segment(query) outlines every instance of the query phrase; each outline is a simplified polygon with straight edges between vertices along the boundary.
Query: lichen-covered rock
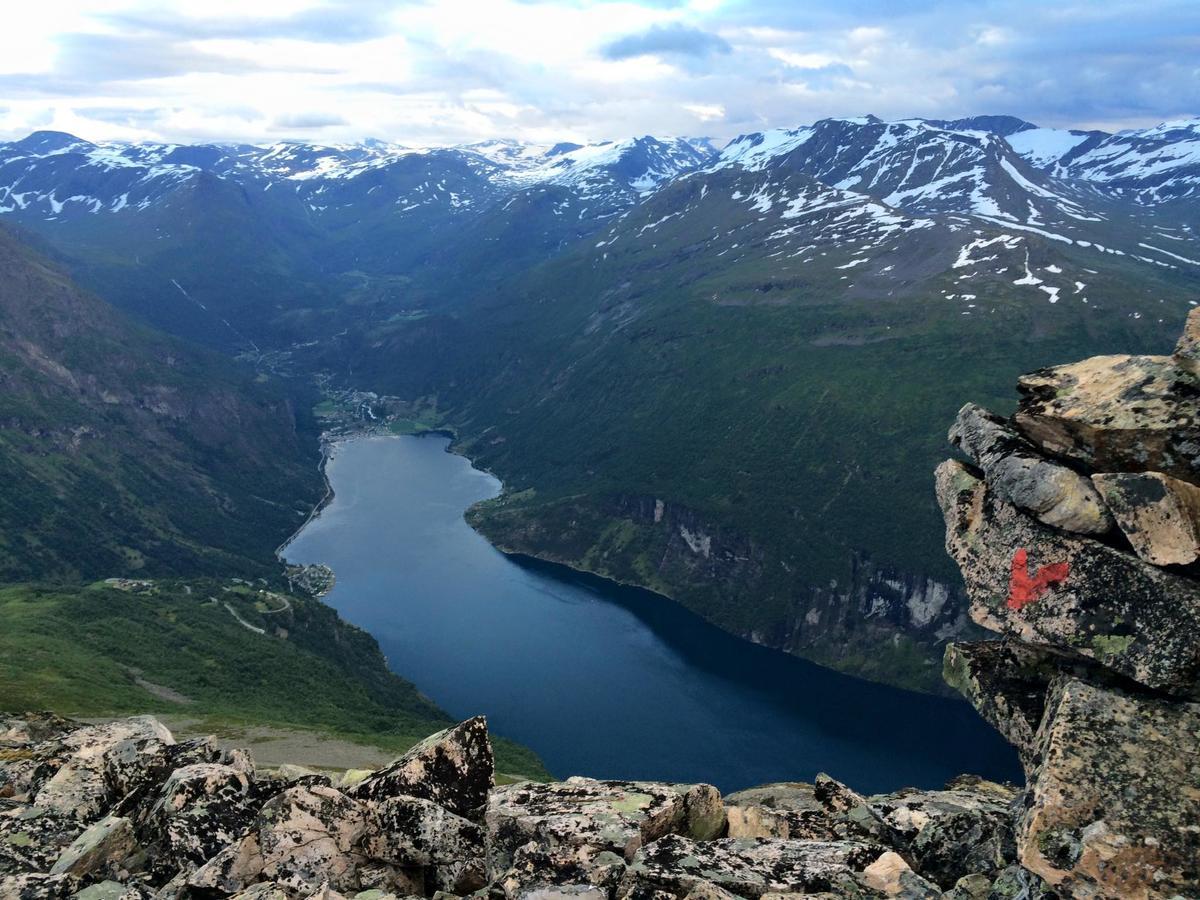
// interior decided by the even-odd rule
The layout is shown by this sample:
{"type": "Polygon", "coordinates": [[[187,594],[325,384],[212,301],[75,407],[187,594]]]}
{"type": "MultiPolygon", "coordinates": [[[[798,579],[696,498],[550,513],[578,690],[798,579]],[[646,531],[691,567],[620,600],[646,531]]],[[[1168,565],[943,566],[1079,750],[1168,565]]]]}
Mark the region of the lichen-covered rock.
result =
{"type": "Polygon", "coordinates": [[[775,837],[789,839],[836,840],[838,836],[823,804],[816,799],[813,785],[805,783],[781,783],[762,786],[727,795],[724,799],[728,820],[728,838],[775,837]]]}
{"type": "Polygon", "coordinates": [[[715,804],[720,805],[719,793],[709,786],[674,786],[648,782],[599,781],[573,777],[564,782],[549,784],[524,783],[498,788],[491,794],[486,819],[493,852],[493,866],[500,871],[508,867],[513,851],[532,840],[548,846],[585,846],[614,852],[629,860],[641,845],[671,833],[712,832],[714,823],[709,800],[715,796],[715,804]],[[689,822],[689,813],[699,808],[705,812],[695,820],[689,822]]]}
{"type": "Polygon", "coordinates": [[[819,773],[814,780],[814,797],[823,806],[839,837],[873,841],[888,847],[892,842],[892,833],[880,815],[872,806],[867,798],[842,783],[823,773],[819,773]]]}
{"type": "Polygon", "coordinates": [[[186,880],[194,890],[232,894],[244,889],[256,881],[275,881],[297,891],[312,890],[327,882],[337,890],[356,890],[359,884],[357,869],[363,859],[356,850],[365,833],[365,814],[360,804],[329,787],[297,785],[277,794],[264,804],[247,834],[212,857],[186,880]]]}
{"type": "Polygon", "coordinates": [[[1046,458],[1001,418],[974,404],[967,404],[961,409],[949,435],[951,443],[960,448],[983,469],[987,483],[998,495],[1046,524],[1074,532],[1089,534],[1103,534],[1111,529],[1113,521],[1096,487],[1084,476],[1064,465],[1046,458]]]}
{"type": "Polygon", "coordinates": [[[952,643],[945,650],[943,673],[946,683],[964,695],[987,722],[999,731],[1017,750],[1027,768],[1036,754],[1035,737],[1045,710],[1045,698],[1049,684],[1060,668],[1045,653],[1011,639],[952,643]]]}
{"type": "Polygon", "coordinates": [[[505,897],[515,900],[540,891],[569,888],[590,895],[592,891],[601,891],[605,898],[611,897],[619,885],[626,870],[626,863],[623,857],[609,850],[600,850],[586,846],[545,846],[532,841],[514,850],[507,869],[491,872],[492,882],[505,897]]]}
{"type": "Polygon", "coordinates": [[[892,851],[887,851],[865,868],[859,877],[859,881],[867,887],[883,896],[899,898],[903,900],[935,900],[943,895],[937,887],[915,873],[903,857],[892,851]]]}
{"type": "Polygon", "coordinates": [[[62,852],[50,870],[52,875],[67,874],[81,877],[99,874],[119,878],[131,871],[131,859],[140,852],[131,822],[123,817],[108,816],[89,827],[62,852]]]}
{"type": "Polygon", "coordinates": [[[1173,360],[1178,367],[1195,375],[1200,375],[1200,307],[1195,307],[1189,312],[1186,322],[1184,331],[1177,344],[1173,356],[1173,360]]]}
{"type": "Polygon", "coordinates": [[[1200,378],[1176,365],[1172,357],[1148,356],[1098,356],[1073,364],[1043,369],[1020,378],[1018,387],[1023,396],[1014,420],[1022,433],[1049,454],[1076,461],[1092,472],[1160,471],[1194,482],[1200,472],[1200,417],[1197,402],[1200,397],[1200,378]]]}
{"type": "Polygon", "coordinates": [[[25,873],[0,877],[0,900],[66,900],[75,896],[80,888],[80,881],[73,876],[65,874],[53,875],[46,873],[25,873]]]}
{"type": "Polygon", "coordinates": [[[482,888],[489,881],[484,831],[478,824],[456,815],[428,800],[409,797],[392,797],[369,806],[366,811],[366,826],[360,850],[370,858],[399,866],[434,866],[434,879],[440,888],[461,895],[482,888]]]}
{"type": "Polygon", "coordinates": [[[151,717],[144,716],[79,728],[67,734],[60,741],[65,757],[52,776],[38,787],[34,805],[86,821],[94,820],[131,786],[148,765],[152,764],[163,747],[175,743],[167,728],[151,717]]]}
{"type": "Polygon", "coordinates": [[[349,795],[362,800],[375,800],[396,796],[410,796],[431,800],[465,818],[478,819],[487,805],[488,793],[494,784],[494,757],[484,717],[476,717],[428,738],[416,745],[400,758],[349,789],[349,795]]]}
{"type": "Polygon", "coordinates": [[[1053,690],[1038,738],[1041,763],[1030,779],[1029,795],[1017,836],[1021,864],[1073,898],[1165,898],[1200,895],[1200,713],[1200,705],[1137,696],[1065,678],[1053,690]]]}
{"type": "Polygon", "coordinates": [[[47,872],[63,850],[82,833],[84,826],[72,816],[65,816],[24,804],[0,808],[0,875],[42,871],[47,872]]]}
{"type": "Polygon", "coordinates": [[[963,464],[949,460],[937,469],[937,495],[945,517],[947,549],[961,568],[971,601],[970,612],[973,621],[993,631],[1014,635],[1028,643],[1052,646],[1090,658],[1149,687],[1187,696],[1196,691],[1200,670],[1200,585],[1195,580],[1162,570],[1107,545],[1044,526],[1000,498],[963,464]]]}
{"type": "Polygon", "coordinates": [[[1188,565],[1200,558],[1200,487],[1158,472],[1095,474],[1092,478],[1123,532],[1140,558],[1155,565],[1188,565]]]}
{"type": "Polygon", "coordinates": [[[165,871],[196,868],[238,838],[253,820],[257,810],[252,803],[251,782],[247,775],[232,766],[214,763],[197,763],[177,768],[166,780],[141,829],[146,840],[154,840],[158,866],[165,871]]]}
{"type": "Polygon", "coordinates": [[[723,839],[701,843],[671,834],[638,850],[621,889],[626,894],[648,889],[663,891],[675,897],[684,897],[698,884],[711,883],[742,898],[758,898],[770,892],[803,893],[834,891],[853,897],[865,893],[861,874],[887,852],[884,848],[851,841],[827,842],[768,839],[723,839]]]}
{"type": "Polygon", "coordinates": [[[136,884],[127,884],[111,880],[107,880],[89,885],[75,894],[73,900],[151,900],[155,893],[144,885],[136,884]]]}
{"type": "Polygon", "coordinates": [[[952,888],[959,879],[973,873],[988,875],[999,871],[1014,861],[1016,855],[1012,805],[1017,795],[1017,790],[981,780],[962,780],[941,791],[905,790],[868,799],[872,808],[892,833],[892,844],[899,847],[914,869],[923,877],[946,889],[952,888]]]}

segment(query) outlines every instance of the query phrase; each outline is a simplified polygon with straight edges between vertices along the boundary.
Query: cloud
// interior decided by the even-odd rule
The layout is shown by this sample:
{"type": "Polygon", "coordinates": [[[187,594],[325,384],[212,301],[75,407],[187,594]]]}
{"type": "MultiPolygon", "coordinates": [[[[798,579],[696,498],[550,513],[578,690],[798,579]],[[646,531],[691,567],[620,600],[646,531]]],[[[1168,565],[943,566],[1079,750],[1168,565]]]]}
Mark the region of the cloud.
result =
{"type": "Polygon", "coordinates": [[[609,60],[622,60],[645,56],[678,56],[703,58],[716,54],[727,54],[733,51],[731,45],[718,35],[690,26],[678,23],[667,25],[656,25],[641,33],[627,35],[605,44],[601,49],[601,54],[609,60]]]}
{"type": "Polygon", "coordinates": [[[1117,129],[1200,113],[1200,4],[1192,0],[1063,0],[1055,5],[1033,0],[622,0],[183,0],[73,0],[69,16],[53,4],[12,4],[5,25],[22,39],[0,62],[0,137],[18,137],[38,126],[72,130],[90,139],[125,139],[274,141],[278,135],[345,142],[372,136],[417,145],[508,137],[546,142],[586,142],[649,133],[711,133],[718,143],[739,133],[803,124],[827,116],[873,113],[887,119],[1009,113],[1042,125],[1117,129]]]}
{"type": "Polygon", "coordinates": [[[276,117],[271,126],[274,130],[302,130],[321,129],[348,124],[347,119],[342,115],[311,112],[285,115],[276,117]]]}

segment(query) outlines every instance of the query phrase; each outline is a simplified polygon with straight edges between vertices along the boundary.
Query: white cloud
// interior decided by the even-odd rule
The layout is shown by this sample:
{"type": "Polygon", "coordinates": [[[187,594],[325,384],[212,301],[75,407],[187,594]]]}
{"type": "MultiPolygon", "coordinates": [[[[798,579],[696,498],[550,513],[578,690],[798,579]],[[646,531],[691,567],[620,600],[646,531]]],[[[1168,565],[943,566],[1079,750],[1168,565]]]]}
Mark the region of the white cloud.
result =
{"type": "Polygon", "coordinates": [[[334,141],[375,136],[407,143],[439,143],[507,136],[532,140],[594,140],[646,133],[716,132],[717,139],[764,127],[797,125],[823,116],[872,113],[888,118],[1010,112],[1047,125],[1129,126],[1197,113],[1183,105],[1200,95],[1194,34],[1200,33],[1200,5],[1184,0],[1143,0],[1137,4],[1072,4],[1073,13],[1031,0],[994,0],[977,4],[940,0],[898,5],[890,0],[798,4],[790,0],[316,0],[46,0],[5,9],[6,49],[0,56],[0,138],[20,136],[39,126],[72,131],[93,139],[126,138],[276,140],[281,135],[334,141]]]}

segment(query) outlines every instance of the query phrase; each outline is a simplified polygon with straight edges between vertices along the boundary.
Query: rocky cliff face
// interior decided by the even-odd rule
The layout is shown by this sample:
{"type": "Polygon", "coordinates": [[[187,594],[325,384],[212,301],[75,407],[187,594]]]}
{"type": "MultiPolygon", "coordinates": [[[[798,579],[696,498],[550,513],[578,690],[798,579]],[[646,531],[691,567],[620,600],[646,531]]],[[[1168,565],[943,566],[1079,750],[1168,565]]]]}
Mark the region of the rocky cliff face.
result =
{"type": "Polygon", "coordinates": [[[967,615],[967,600],[962,587],[878,563],[864,552],[851,553],[845,575],[814,588],[802,564],[688,507],[651,496],[617,494],[598,508],[579,499],[531,512],[518,504],[506,508],[504,501],[483,503],[468,515],[469,521],[502,549],[554,562],[660,592],[723,628],[742,637],[862,677],[924,691],[945,692],[939,665],[946,641],[981,636],[967,615]]]}

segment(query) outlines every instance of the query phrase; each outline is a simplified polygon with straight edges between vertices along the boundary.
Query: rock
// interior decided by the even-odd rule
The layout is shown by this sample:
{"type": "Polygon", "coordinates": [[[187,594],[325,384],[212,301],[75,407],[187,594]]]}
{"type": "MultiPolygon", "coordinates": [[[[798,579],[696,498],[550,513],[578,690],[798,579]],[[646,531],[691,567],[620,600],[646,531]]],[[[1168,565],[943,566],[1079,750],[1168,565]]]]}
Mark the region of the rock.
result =
{"type": "Polygon", "coordinates": [[[599,781],[573,777],[564,782],[549,784],[524,783],[498,788],[491,794],[486,819],[492,846],[494,869],[506,869],[513,851],[532,840],[553,847],[587,846],[597,851],[609,850],[629,860],[641,845],[671,833],[695,829],[704,834],[714,831],[713,804],[720,805],[719,793],[708,785],[679,787],[649,782],[599,781]]]}
{"type": "Polygon", "coordinates": [[[863,870],[859,880],[869,888],[887,897],[926,898],[933,900],[942,896],[942,892],[927,881],[916,875],[906,861],[895,852],[887,851],[863,870]]]}
{"type": "Polygon", "coordinates": [[[144,716],[76,729],[60,740],[67,757],[54,774],[40,786],[34,799],[37,806],[88,821],[94,819],[131,785],[165,746],[173,744],[174,740],[169,731],[152,717],[144,716]]]}
{"type": "Polygon", "coordinates": [[[853,841],[832,842],[790,841],[775,839],[722,839],[703,843],[672,835],[646,845],[635,856],[621,890],[626,896],[636,889],[663,891],[675,897],[683,897],[699,884],[710,883],[742,898],[758,898],[768,893],[810,893],[818,891],[842,891],[850,896],[863,893],[862,873],[888,851],[853,841]]]}
{"type": "Polygon", "coordinates": [[[737,896],[713,884],[706,882],[699,882],[691,888],[683,900],[733,900],[737,896]]]}
{"type": "Polygon", "coordinates": [[[354,851],[365,831],[365,815],[357,803],[334,789],[322,786],[307,787],[297,786],[275,796],[262,807],[256,824],[264,877],[299,889],[328,883],[337,890],[356,888],[354,851]]]}
{"type": "Polygon", "coordinates": [[[198,890],[236,893],[258,880],[272,880],[297,891],[314,889],[327,882],[336,890],[355,890],[358,886],[357,867],[361,859],[355,850],[365,831],[365,815],[359,804],[328,786],[300,786],[289,788],[273,797],[263,806],[249,832],[239,840],[220,851],[188,878],[188,887],[198,890]]]}
{"type": "Polygon", "coordinates": [[[161,867],[166,871],[196,868],[237,839],[254,819],[256,808],[252,805],[251,782],[247,775],[232,766],[213,763],[198,763],[177,768],[165,782],[158,797],[149,811],[143,831],[157,840],[161,867]]]}
{"type": "Polygon", "coordinates": [[[467,894],[482,887],[489,881],[484,832],[480,826],[445,809],[430,801],[411,797],[392,797],[368,807],[365,835],[361,845],[362,852],[373,859],[399,866],[433,866],[435,883],[441,888],[459,894],[467,894]]]}
{"type": "Polygon", "coordinates": [[[987,483],[1000,497],[1032,515],[1043,523],[1070,531],[1087,534],[1103,534],[1111,529],[1113,521],[1095,486],[1084,476],[1062,464],[1045,458],[1001,418],[974,404],[967,404],[961,409],[949,435],[951,443],[960,448],[983,469],[987,483]]]}
{"type": "Polygon", "coordinates": [[[0,900],[67,900],[77,893],[80,885],[78,879],[69,875],[51,875],[47,873],[26,873],[0,878],[0,900]]]}
{"type": "Polygon", "coordinates": [[[1099,356],[1069,365],[1043,369],[1020,378],[1018,387],[1023,396],[1014,420],[1023,435],[1051,455],[1073,460],[1093,472],[1125,472],[1156,471],[1194,482],[1200,469],[1200,418],[1197,407],[1200,383],[1195,375],[1176,366],[1171,357],[1147,356],[1099,356]]]}
{"type": "Polygon", "coordinates": [[[88,886],[74,895],[74,900],[150,900],[154,893],[139,885],[128,885],[115,881],[107,880],[88,886]]]}
{"type": "Polygon", "coordinates": [[[345,792],[359,784],[373,774],[373,770],[367,769],[347,769],[339,778],[334,785],[339,790],[345,792]]]}
{"type": "Polygon", "coordinates": [[[48,871],[64,849],[82,833],[84,827],[72,816],[64,816],[23,804],[0,811],[0,874],[15,874],[29,872],[48,871]]]}
{"type": "Polygon", "coordinates": [[[976,779],[957,782],[940,791],[903,790],[892,794],[869,798],[870,806],[892,833],[891,844],[899,848],[913,868],[924,878],[946,889],[952,888],[959,879],[971,874],[992,875],[1015,861],[1016,853],[1012,807],[1018,792],[1014,789],[976,779]]]}
{"type": "Polygon", "coordinates": [[[1200,583],[1159,569],[1107,545],[1044,526],[1001,499],[961,463],[949,461],[937,468],[937,493],[947,524],[946,547],[961,569],[971,601],[970,612],[973,621],[993,631],[1013,635],[1028,643],[1054,647],[1093,659],[1108,668],[1149,687],[1185,696],[1196,692],[1200,668],[1200,583]]]}
{"type": "Polygon", "coordinates": [[[1200,705],[1132,695],[1066,677],[1056,685],[1048,702],[1048,714],[1038,736],[1041,762],[1030,778],[1029,794],[1018,832],[1019,859],[1024,867],[1074,898],[1141,897],[1150,900],[1200,894],[1200,705]]]}
{"type": "Polygon", "coordinates": [[[771,837],[814,840],[834,840],[838,837],[822,803],[816,799],[813,785],[802,783],[784,783],[767,785],[738,792],[724,797],[728,821],[728,838],[771,837]]]}
{"type": "Polygon", "coordinates": [[[106,875],[119,876],[125,871],[129,861],[140,851],[129,819],[109,815],[88,828],[64,850],[50,870],[51,875],[68,874],[82,877],[101,873],[106,875]]]}
{"type": "Polygon", "coordinates": [[[253,885],[246,889],[237,893],[231,900],[292,900],[294,894],[284,886],[270,881],[253,885]]]}
{"type": "Polygon", "coordinates": [[[1177,344],[1173,356],[1173,361],[1177,366],[1194,375],[1200,375],[1200,306],[1190,310],[1186,322],[1184,331],[1177,344]]]}
{"type": "Polygon", "coordinates": [[[282,781],[289,783],[305,778],[323,775],[315,770],[305,766],[294,764],[286,763],[277,767],[274,771],[275,777],[282,781]]]}
{"type": "Polygon", "coordinates": [[[952,643],[945,650],[943,673],[946,683],[964,695],[987,722],[999,731],[1017,749],[1027,769],[1036,753],[1035,736],[1045,711],[1045,696],[1051,680],[1058,671],[1045,654],[1013,640],[952,643]]]}
{"type": "Polygon", "coordinates": [[[1155,565],[1188,565],[1200,558],[1200,487],[1158,472],[1112,473],[1095,474],[1092,478],[1123,532],[1140,558],[1155,565]]]}
{"type": "Polygon", "coordinates": [[[947,900],[988,900],[992,887],[992,879],[982,875],[974,874],[965,876],[957,881],[952,889],[944,893],[943,897],[947,900]]]}
{"type": "Polygon", "coordinates": [[[1059,900],[1059,894],[1037,876],[1018,865],[1014,864],[1008,867],[995,878],[986,896],[988,900],[1059,900]]]}
{"type": "Polygon", "coordinates": [[[613,852],[585,846],[544,846],[532,841],[513,851],[508,869],[492,872],[493,882],[506,898],[521,898],[538,891],[561,888],[586,889],[585,893],[595,890],[601,890],[606,898],[612,896],[626,871],[625,858],[613,852]]]}
{"type": "Polygon", "coordinates": [[[484,717],[476,717],[425,739],[397,760],[349,789],[350,795],[358,799],[375,800],[397,796],[410,796],[431,800],[461,816],[478,820],[488,802],[488,793],[494,783],[494,757],[484,717]]]}
{"type": "Polygon", "coordinates": [[[814,797],[824,808],[838,835],[843,838],[854,838],[880,842],[885,845],[890,845],[892,841],[891,831],[865,797],[824,773],[819,773],[814,781],[814,797]]]}

